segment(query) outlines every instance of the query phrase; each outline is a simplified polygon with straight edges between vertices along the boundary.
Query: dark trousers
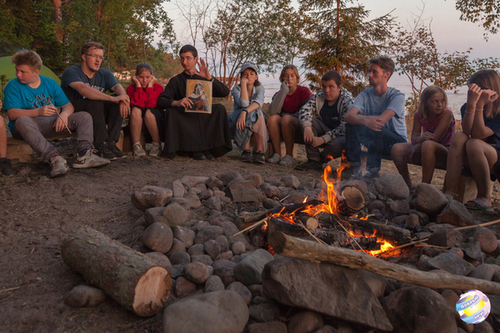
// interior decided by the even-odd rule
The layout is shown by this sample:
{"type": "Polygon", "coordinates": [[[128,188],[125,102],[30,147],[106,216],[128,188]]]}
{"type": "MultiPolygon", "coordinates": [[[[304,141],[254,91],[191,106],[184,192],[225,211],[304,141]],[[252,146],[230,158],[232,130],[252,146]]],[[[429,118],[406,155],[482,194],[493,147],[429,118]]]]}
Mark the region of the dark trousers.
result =
{"type": "Polygon", "coordinates": [[[86,99],[82,99],[74,102],[73,105],[75,109],[75,112],[82,111],[88,112],[92,117],[93,122],[94,144],[97,147],[104,142],[111,141],[117,142],[119,139],[123,119],[120,114],[119,104],[111,102],[86,99]]]}
{"type": "Polygon", "coordinates": [[[384,155],[390,155],[392,146],[396,143],[407,142],[406,138],[403,137],[398,134],[391,131],[384,126],[381,131],[375,131],[370,129],[363,125],[356,125],[346,124],[346,151],[347,159],[351,167],[359,167],[360,165],[361,144],[368,148],[367,161],[367,170],[371,172],[379,172],[381,165],[381,160],[384,155]]]}

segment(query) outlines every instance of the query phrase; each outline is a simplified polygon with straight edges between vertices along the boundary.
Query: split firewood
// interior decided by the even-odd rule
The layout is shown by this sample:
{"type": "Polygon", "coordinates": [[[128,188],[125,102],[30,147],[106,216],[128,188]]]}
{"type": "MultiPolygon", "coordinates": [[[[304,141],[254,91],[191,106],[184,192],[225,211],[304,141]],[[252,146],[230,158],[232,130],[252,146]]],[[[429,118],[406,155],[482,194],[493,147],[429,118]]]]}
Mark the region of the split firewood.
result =
{"type": "Polygon", "coordinates": [[[500,283],[447,273],[426,272],[400,265],[388,262],[382,259],[376,258],[364,253],[348,249],[321,244],[311,241],[290,236],[275,230],[274,231],[271,224],[268,230],[268,242],[278,254],[288,257],[306,260],[314,262],[327,262],[355,269],[362,269],[400,281],[435,289],[443,288],[464,290],[477,289],[489,294],[500,295],[500,283]]]}
{"type": "Polygon", "coordinates": [[[319,227],[319,223],[317,219],[311,216],[305,215],[302,215],[297,217],[297,219],[301,221],[307,229],[312,231],[313,230],[317,229],[319,227]]]}
{"type": "Polygon", "coordinates": [[[358,211],[362,209],[365,205],[365,199],[362,193],[356,187],[352,186],[348,186],[344,187],[341,193],[345,205],[355,211],[358,211]]]}
{"type": "Polygon", "coordinates": [[[162,309],[166,302],[171,291],[172,281],[170,275],[166,269],[157,265],[151,258],[124,245],[89,227],[82,227],[74,232],[71,236],[64,241],[61,247],[61,252],[64,262],[74,270],[82,275],[88,282],[101,289],[120,304],[140,316],[152,316],[162,309]]]}

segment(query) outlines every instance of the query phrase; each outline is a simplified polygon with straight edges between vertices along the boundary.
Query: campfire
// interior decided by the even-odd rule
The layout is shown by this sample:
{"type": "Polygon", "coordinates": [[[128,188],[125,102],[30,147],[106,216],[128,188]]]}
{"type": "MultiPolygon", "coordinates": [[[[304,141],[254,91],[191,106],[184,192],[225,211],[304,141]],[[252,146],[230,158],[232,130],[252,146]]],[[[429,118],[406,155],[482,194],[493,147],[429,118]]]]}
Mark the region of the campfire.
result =
{"type": "MultiPolygon", "coordinates": [[[[341,182],[341,173],[345,166],[344,162],[335,172],[328,164],[324,170],[323,179],[326,185],[318,196],[318,200],[305,200],[300,204],[294,204],[281,207],[277,210],[272,210],[248,218],[244,216],[239,218],[252,225],[241,232],[255,229],[254,234],[260,231],[255,228],[261,224],[260,232],[266,233],[269,224],[273,224],[274,229],[281,231],[293,236],[306,237],[311,237],[321,244],[334,245],[357,250],[373,256],[381,256],[397,246],[410,242],[410,233],[406,230],[388,225],[370,221],[370,215],[365,216],[360,210],[365,206],[365,200],[361,191],[356,188],[355,184],[341,182]]],[[[269,252],[274,253],[273,249],[266,242],[265,246],[269,252]]]]}

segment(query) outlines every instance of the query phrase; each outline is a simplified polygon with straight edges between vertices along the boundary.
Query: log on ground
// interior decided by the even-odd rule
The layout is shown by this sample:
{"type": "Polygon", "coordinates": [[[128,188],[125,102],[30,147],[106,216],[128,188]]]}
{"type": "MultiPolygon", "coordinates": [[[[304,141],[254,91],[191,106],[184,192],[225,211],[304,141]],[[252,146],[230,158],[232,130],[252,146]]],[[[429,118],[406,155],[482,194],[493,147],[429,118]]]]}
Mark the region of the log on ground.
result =
{"type": "Polygon", "coordinates": [[[74,232],[63,243],[61,247],[62,258],[67,265],[80,274],[91,284],[101,289],[120,304],[140,316],[152,316],[162,309],[167,300],[171,290],[172,282],[170,275],[167,270],[159,266],[147,256],[128,247],[89,227],[82,227],[74,232]]]}

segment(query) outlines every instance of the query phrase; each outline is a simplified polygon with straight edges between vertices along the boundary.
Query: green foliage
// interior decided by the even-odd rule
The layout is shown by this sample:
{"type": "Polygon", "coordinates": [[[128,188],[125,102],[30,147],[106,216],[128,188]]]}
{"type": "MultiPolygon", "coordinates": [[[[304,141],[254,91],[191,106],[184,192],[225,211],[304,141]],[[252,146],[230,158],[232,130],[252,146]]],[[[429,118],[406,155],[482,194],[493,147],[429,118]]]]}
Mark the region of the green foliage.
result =
{"type": "Polygon", "coordinates": [[[480,24],[486,31],[491,33],[496,34],[500,26],[500,0],[484,0],[480,1],[474,0],[456,0],[456,9],[460,11],[461,13],[460,19],[462,20],[480,24]]]}
{"type": "Polygon", "coordinates": [[[329,0],[306,0],[301,3],[301,11],[306,17],[306,30],[308,38],[304,60],[304,64],[307,69],[312,69],[316,73],[311,73],[307,76],[313,83],[312,89],[319,89],[320,77],[327,71],[333,69],[342,74],[344,85],[349,89],[359,91],[365,89],[363,84],[368,65],[367,62],[370,58],[378,56],[383,52],[388,41],[391,37],[391,30],[394,19],[390,13],[368,21],[369,12],[361,5],[350,7],[346,6],[353,1],[329,0]]]}
{"type": "Polygon", "coordinates": [[[227,2],[219,8],[216,18],[205,32],[203,37],[215,76],[221,77],[223,81],[230,88],[236,84],[235,78],[242,64],[249,62],[256,64],[260,71],[264,70],[273,74],[285,64],[290,63],[300,53],[301,41],[300,15],[290,6],[290,2],[286,0],[234,0],[227,2]]]}

